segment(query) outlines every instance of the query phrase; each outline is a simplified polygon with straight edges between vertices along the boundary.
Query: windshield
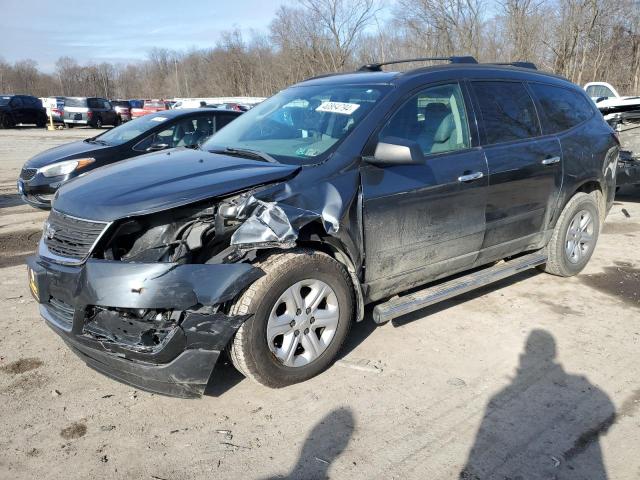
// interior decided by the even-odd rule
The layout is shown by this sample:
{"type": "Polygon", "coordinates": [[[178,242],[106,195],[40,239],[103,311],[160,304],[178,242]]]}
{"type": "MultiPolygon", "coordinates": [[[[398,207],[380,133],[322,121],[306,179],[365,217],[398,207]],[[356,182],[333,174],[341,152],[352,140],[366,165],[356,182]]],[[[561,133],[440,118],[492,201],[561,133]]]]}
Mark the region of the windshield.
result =
{"type": "Polygon", "coordinates": [[[201,148],[210,151],[223,150],[227,148],[255,150],[265,153],[284,163],[317,163],[325,158],[353,129],[389,89],[389,86],[347,85],[323,85],[315,86],[292,87],[279,93],[248,111],[211,137],[201,148]]]}
{"type": "Polygon", "coordinates": [[[105,142],[109,145],[120,145],[133,139],[147,132],[154,127],[160,124],[167,122],[169,118],[161,114],[149,114],[125,123],[106,132],[98,137],[101,142],[105,142]]]}

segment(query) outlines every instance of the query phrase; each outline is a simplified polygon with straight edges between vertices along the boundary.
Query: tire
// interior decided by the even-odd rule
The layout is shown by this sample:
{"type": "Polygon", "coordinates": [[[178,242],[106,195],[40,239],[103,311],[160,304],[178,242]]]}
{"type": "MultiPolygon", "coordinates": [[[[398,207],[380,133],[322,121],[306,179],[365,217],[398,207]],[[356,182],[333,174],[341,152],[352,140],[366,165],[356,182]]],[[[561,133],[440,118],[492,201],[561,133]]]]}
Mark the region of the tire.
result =
{"type": "Polygon", "coordinates": [[[5,114],[0,117],[0,128],[7,129],[14,127],[15,125],[12,118],[9,114],[5,114]]]}
{"type": "Polygon", "coordinates": [[[121,125],[122,121],[121,117],[119,116],[117,116],[115,121],[114,123],[114,127],[116,127],[120,125],[121,125]]]}
{"type": "Polygon", "coordinates": [[[68,123],[64,124],[67,126],[65,127],[72,129],[70,128],[74,128],[74,124],[68,123]]]}
{"type": "Polygon", "coordinates": [[[95,122],[95,124],[94,128],[101,129],[102,129],[103,125],[101,118],[97,118],[95,122]]]}
{"type": "Polygon", "coordinates": [[[555,275],[565,277],[576,275],[586,266],[592,255],[598,240],[601,224],[600,220],[601,216],[595,194],[579,193],[574,195],[569,201],[561,213],[546,249],[548,257],[547,263],[542,267],[545,272],[555,275]]]}
{"type": "Polygon", "coordinates": [[[232,305],[230,313],[238,315],[252,314],[250,318],[240,327],[230,345],[229,354],[233,364],[244,376],[270,388],[279,388],[310,379],[323,371],[332,363],[347,337],[354,314],[354,295],[349,276],[343,266],[327,254],[309,249],[300,249],[285,253],[274,253],[256,265],[264,271],[265,275],[252,284],[232,305]],[[298,302],[311,302],[313,296],[324,299],[318,304],[325,307],[309,311],[295,308],[298,303],[287,294],[292,291],[299,291],[298,302]],[[271,336],[276,329],[286,329],[286,333],[268,340],[267,331],[271,336]],[[289,349],[291,360],[284,359],[287,345],[299,345],[289,349]],[[323,311],[323,319],[313,318],[313,311],[318,315],[323,311]],[[338,325],[327,326],[330,316],[338,325]],[[319,291],[328,292],[326,296],[318,295],[319,291]],[[291,298],[291,302],[286,304],[284,298],[291,298]],[[296,325],[287,323],[290,318],[296,325]],[[282,319],[286,321],[276,326],[282,319]]]}

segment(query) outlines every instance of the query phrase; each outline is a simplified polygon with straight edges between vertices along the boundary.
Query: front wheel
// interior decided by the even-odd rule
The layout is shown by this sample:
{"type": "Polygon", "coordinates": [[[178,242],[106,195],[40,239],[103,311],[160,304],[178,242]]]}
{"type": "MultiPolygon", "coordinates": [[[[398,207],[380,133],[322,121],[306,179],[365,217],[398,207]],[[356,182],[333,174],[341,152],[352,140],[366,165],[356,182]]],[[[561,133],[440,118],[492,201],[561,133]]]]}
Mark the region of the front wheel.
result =
{"type": "Polygon", "coordinates": [[[245,376],[266,386],[277,388],[307,380],[320,373],[332,363],[347,337],[354,314],[354,297],[349,276],[343,266],[327,254],[311,250],[301,249],[286,253],[273,254],[257,265],[266,273],[248,288],[235,302],[231,310],[232,315],[252,315],[240,328],[233,339],[229,352],[233,364],[245,376]]]}
{"type": "Polygon", "coordinates": [[[586,266],[592,255],[599,236],[600,228],[600,218],[599,208],[594,195],[580,192],[573,196],[563,210],[558,220],[550,241],[546,248],[548,260],[544,268],[546,272],[556,275],[566,277],[576,275],[586,266]]]}

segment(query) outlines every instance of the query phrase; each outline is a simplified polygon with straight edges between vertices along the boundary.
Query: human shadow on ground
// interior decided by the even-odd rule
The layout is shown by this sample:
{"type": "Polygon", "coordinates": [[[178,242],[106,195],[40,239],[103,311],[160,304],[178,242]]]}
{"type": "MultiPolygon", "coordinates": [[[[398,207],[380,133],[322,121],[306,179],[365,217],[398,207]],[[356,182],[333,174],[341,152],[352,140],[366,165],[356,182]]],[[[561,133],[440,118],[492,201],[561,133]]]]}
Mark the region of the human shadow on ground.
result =
{"type": "Polygon", "coordinates": [[[528,337],[516,374],[509,385],[490,399],[465,466],[459,474],[460,480],[517,479],[574,479],[603,480],[608,478],[599,440],[616,420],[615,407],[607,394],[590,383],[585,376],[566,373],[560,363],[556,362],[556,344],[552,335],[544,330],[533,330],[528,337]]]}
{"type": "Polygon", "coordinates": [[[328,472],[331,465],[340,454],[346,449],[355,428],[355,418],[350,408],[341,408],[332,411],[328,414],[314,427],[305,440],[297,462],[288,473],[266,477],[264,480],[286,479],[291,480],[323,480],[329,478],[328,472]]]}

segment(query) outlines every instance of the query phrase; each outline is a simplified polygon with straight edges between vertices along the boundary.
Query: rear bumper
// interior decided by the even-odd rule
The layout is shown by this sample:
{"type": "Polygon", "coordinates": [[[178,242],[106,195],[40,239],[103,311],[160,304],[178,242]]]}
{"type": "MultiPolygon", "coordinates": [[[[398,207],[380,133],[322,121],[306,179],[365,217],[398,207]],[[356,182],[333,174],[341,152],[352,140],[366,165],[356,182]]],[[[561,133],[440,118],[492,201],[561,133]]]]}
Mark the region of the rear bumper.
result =
{"type": "Polygon", "coordinates": [[[132,264],[91,259],[79,266],[60,265],[38,256],[27,258],[30,287],[39,304],[40,312],[45,321],[88,366],[114,379],[140,389],[167,395],[188,398],[198,397],[202,394],[220,354],[248,316],[228,316],[218,310],[218,306],[234,297],[262,274],[261,270],[246,264],[198,265],[154,264],[132,264]],[[138,329],[145,334],[156,332],[153,321],[136,320],[129,315],[126,309],[170,309],[179,312],[180,321],[169,328],[164,328],[162,340],[155,344],[132,341],[120,332],[138,329]],[[96,306],[104,315],[104,320],[96,320],[96,306]]]}

